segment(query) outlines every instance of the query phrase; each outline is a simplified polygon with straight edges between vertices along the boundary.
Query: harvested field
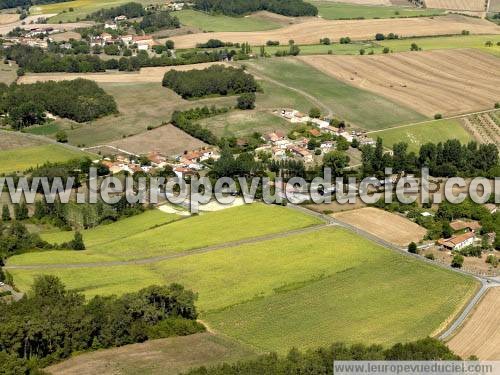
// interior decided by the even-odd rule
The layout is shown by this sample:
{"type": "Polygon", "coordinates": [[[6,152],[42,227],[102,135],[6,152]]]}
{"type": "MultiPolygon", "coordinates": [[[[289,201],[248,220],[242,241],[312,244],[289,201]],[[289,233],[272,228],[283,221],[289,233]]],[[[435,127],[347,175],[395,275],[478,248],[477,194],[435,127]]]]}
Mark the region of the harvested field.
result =
{"type": "Polygon", "coordinates": [[[78,33],[74,31],[68,31],[66,32],[60,33],[51,35],[51,38],[55,41],[57,42],[68,41],[71,39],[77,40],[81,40],[81,35],[78,33]]]}
{"type": "Polygon", "coordinates": [[[18,83],[26,84],[43,81],[55,81],[70,80],[79,78],[83,78],[95,81],[99,83],[154,83],[161,82],[165,73],[171,70],[185,71],[188,70],[197,69],[201,70],[215,64],[225,64],[220,62],[212,62],[210,63],[205,63],[189,65],[143,68],[138,72],[125,73],[116,71],[103,73],[54,73],[28,74],[20,79],[18,83]]]}
{"type": "Polygon", "coordinates": [[[0,25],[4,25],[8,24],[13,23],[19,20],[19,15],[17,14],[13,14],[3,13],[5,14],[0,14],[0,25]]]}
{"type": "Polygon", "coordinates": [[[500,332],[499,328],[500,324],[500,289],[499,287],[490,289],[461,329],[447,344],[452,350],[463,358],[467,358],[471,355],[475,355],[481,360],[500,360],[500,332]]]}
{"type": "Polygon", "coordinates": [[[391,1],[389,0],[326,0],[326,2],[339,3],[357,4],[360,5],[391,5],[391,1]]]}
{"type": "Polygon", "coordinates": [[[448,115],[471,112],[491,108],[500,96],[500,59],[490,55],[471,50],[444,50],[425,52],[411,52],[387,55],[361,56],[310,56],[298,57],[303,61],[322,71],[356,87],[371,91],[400,103],[428,116],[432,116],[437,113],[448,115]]]}
{"type": "MultiPolygon", "coordinates": [[[[15,28],[19,27],[23,29],[30,29],[40,16],[29,16],[21,21],[19,20],[10,23],[0,24],[0,34],[5,35],[15,28]]],[[[68,31],[69,30],[73,30],[79,28],[89,27],[89,26],[95,24],[92,22],[77,22],[73,23],[62,23],[52,24],[48,23],[42,25],[45,27],[51,27],[55,29],[68,31]]],[[[55,14],[47,14],[49,15],[44,15],[44,17],[49,17],[55,14]]]]}
{"type": "Polygon", "coordinates": [[[469,30],[471,34],[487,33],[492,34],[500,33],[500,27],[484,20],[455,15],[432,18],[378,19],[362,20],[332,21],[316,19],[276,30],[253,32],[219,32],[178,36],[172,38],[178,48],[193,48],[198,43],[205,42],[211,39],[218,39],[228,42],[238,43],[247,42],[253,45],[263,45],[269,40],[275,40],[286,46],[291,38],[298,44],[317,44],[320,38],[328,37],[337,41],[340,37],[348,36],[353,40],[369,40],[374,39],[376,33],[382,33],[387,34],[392,32],[404,37],[417,36],[427,36],[449,34],[460,34],[464,29],[469,30]]]}
{"type": "Polygon", "coordinates": [[[143,343],[128,345],[122,347],[82,354],[61,363],[46,368],[49,374],[60,375],[86,375],[103,373],[121,374],[142,373],[162,375],[176,374],[187,371],[192,367],[214,365],[220,362],[231,362],[245,359],[255,356],[254,352],[244,346],[229,339],[209,333],[201,333],[182,337],[175,337],[148,341],[143,343]]]}
{"type": "Polygon", "coordinates": [[[427,8],[437,8],[453,10],[458,10],[477,11],[482,12],[480,11],[485,11],[487,1],[483,0],[425,0],[425,5],[426,3],[427,8]]]}
{"type": "Polygon", "coordinates": [[[407,219],[395,214],[372,207],[360,208],[362,209],[341,212],[331,215],[336,219],[361,229],[391,243],[401,246],[405,246],[412,242],[418,242],[422,240],[426,233],[426,229],[418,225],[407,219]]]}
{"type": "Polygon", "coordinates": [[[46,144],[42,140],[34,137],[27,136],[23,133],[11,131],[6,131],[0,130],[0,150],[4,151],[9,150],[20,148],[30,147],[43,145],[46,144]]]}
{"type": "Polygon", "coordinates": [[[112,142],[109,145],[122,149],[135,154],[146,154],[153,151],[157,151],[169,155],[174,155],[182,153],[186,150],[198,149],[207,145],[201,141],[192,137],[186,133],[170,124],[169,124],[134,136],[112,142]]]}
{"type": "Polygon", "coordinates": [[[470,116],[462,119],[465,128],[481,143],[493,143],[500,147],[500,110],[495,113],[479,114],[470,116]]]}

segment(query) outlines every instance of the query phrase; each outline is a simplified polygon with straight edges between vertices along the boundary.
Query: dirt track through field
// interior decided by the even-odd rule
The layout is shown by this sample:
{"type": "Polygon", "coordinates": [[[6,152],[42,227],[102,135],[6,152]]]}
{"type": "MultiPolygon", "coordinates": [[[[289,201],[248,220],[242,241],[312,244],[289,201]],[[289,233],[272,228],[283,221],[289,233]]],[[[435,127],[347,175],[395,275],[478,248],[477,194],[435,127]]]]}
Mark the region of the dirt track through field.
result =
{"type": "Polygon", "coordinates": [[[310,65],[351,85],[374,92],[411,108],[427,116],[432,116],[437,113],[448,115],[472,112],[491,108],[500,97],[500,58],[473,50],[444,50],[438,51],[412,52],[384,55],[362,56],[306,56],[298,58],[310,65]]]}
{"type": "Polygon", "coordinates": [[[367,207],[359,209],[341,212],[332,215],[335,219],[348,224],[354,226],[386,241],[399,246],[405,246],[412,242],[418,242],[423,239],[426,233],[425,228],[419,226],[411,221],[396,214],[391,213],[372,207],[367,207]]]}
{"type": "Polygon", "coordinates": [[[425,0],[427,8],[436,8],[454,10],[482,11],[485,11],[486,0],[425,0]]]}
{"type": "Polygon", "coordinates": [[[482,360],[499,360],[500,358],[500,295],[500,286],[489,290],[462,328],[447,344],[454,352],[465,358],[473,354],[482,360]]]}
{"type": "Polygon", "coordinates": [[[205,42],[212,38],[235,43],[247,42],[253,45],[264,45],[268,40],[278,41],[286,48],[288,41],[292,39],[298,44],[317,44],[321,38],[328,37],[334,40],[347,36],[354,40],[373,40],[377,32],[387,34],[392,32],[404,37],[417,36],[426,36],[450,34],[459,34],[464,30],[469,30],[471,34],[500,34],[500,26],[484,20],[455,15],[430,18],[373,19],[363,20],[342,20],[334,21],[317,18],[303,23],[275,30],[255,32],[220,32],[182,35],[171,38],[175,43],[177,48],[193,48],[199,43],[205,42]]]}
{"type": "Polygon", "coordinates": [[[18,81],[18,83],[25,84],[47,81],[55,81],[70,80],[80,78],[91,80],[101,83],[154,83],[161,82],[165,73],[171,70],[183,71],[195,69],[199,69],[200,70],[216,64],[226,64],[222,62],[212,62],[208,63],[186,65],[142,68],[139,72],[117,72],[95,73],[54,73],[28,74],[22,77],[18,81]]]}

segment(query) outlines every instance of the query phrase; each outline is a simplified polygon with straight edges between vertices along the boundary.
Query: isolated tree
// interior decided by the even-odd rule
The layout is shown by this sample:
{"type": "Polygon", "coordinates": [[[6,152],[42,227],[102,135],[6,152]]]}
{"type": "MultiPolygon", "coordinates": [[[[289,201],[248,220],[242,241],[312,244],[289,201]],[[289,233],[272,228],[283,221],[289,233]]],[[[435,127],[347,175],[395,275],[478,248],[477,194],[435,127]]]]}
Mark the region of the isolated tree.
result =
{"type": "Polygon", "coordinates": [[[67,143],[68,141],[68,137],[67,133],[63,130],[59,130],[56,134],[56,138],[57,142],[63,143],[67,143]]]}
{"type": "Polygon", "coordinates": [[[328,167],[332,169],[332,174],[336,177],[342,175],[345,168],[348,166],[350,159],[346,154],[340,151],[333,151],[324,155],[323,160],[324,167],[328,167]]]}
{"type": "Polygon", "coordinates": [[[417,246],[415,242],[411,242],[408,246],[408,252],[413,254],[417,254],[418,251],[417,246]]]}
{"type": "Polygon", "coordinates": [[[321,116],[321,112],[319,108],[315,107],[312,107],[309,112],[309,117],[314,118],[319,118],[321,116]]]}
{"type": "Polygon", "coordinates": [[[86,247],[85,247],[81,233],[78,231],[76,231],[74,235],[74,238],[71,243],[71,246],[73,250],[85,250],[86,247]]]}
{"type": "Polygon", "coordinates": [[[451,267],[456,268],[462,268],[464,260],[464,258],[463,256],[459,254],[455,254],[451,262],[451,267]]]}
{"type": "Polygon", "coordinates": [[[11,219],[10,211],[8,205],[4,204],[2,207],[2,221],[10,221],[11,219]]]}
{"type": "Polygon", "coordinates": [[[240,95],[237,99],[237,108],[243,110],[255,109],[255,103],[256,97],[255,93],[251,92],[249,93],[244,93],[240,95]]]}
{"type": "Polygon", "coordinates": [[[410,50],[413,51],[419,51],[420,49],[416,43],[412,43],[410,47],[410,50]]]}
{"type": "Polygon", "coordinates": [[[29,215],[28,214],[28,210],[27,206],[25,202],[22,202],[22,203],[14,205],[14,215],[16,220],[20,221],[28,219],[29,215]]]}

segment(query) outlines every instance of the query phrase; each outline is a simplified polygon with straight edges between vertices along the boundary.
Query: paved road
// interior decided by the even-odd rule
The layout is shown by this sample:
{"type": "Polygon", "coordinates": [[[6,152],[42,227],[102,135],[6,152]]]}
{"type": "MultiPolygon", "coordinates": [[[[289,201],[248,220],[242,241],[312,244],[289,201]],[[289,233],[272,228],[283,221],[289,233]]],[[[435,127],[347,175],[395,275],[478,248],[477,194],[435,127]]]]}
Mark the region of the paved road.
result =
{"type": "Polygon", "coordinates": [[[201,254],[241,245],[257,243],[270,240],[289,237],[294,235],[314,232],[326,228],[332,224],[323,224],[310,227],[293,230],[285,232],[256,237],[210,246],[189,250],[177,253],[147,258],[123,261],[94,262],[92,263],[73,263],[51,264],[17,265],[8,265],[2,268],[8,270],[17,269],[25,270],[48,269],[92,268],[108,266],[141,265],[155,263],[171,259],[181,258],[197,254],[201,254]]]}

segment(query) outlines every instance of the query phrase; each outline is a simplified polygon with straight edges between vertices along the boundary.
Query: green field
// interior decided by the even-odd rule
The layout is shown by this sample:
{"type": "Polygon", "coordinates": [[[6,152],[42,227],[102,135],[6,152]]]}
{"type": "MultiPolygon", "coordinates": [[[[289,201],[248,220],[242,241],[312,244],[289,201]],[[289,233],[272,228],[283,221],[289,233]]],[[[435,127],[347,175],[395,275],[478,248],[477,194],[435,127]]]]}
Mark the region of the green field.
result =
{"type": "Polygon", "coordinates": [[[277,130],[281,130],[287,132],[292,129],[293,124],[278,116],[270,113],[256,110],[252,111],[239,111],[235,110],[224,114],[200,121],[200,125],[208,128],[215,134],[220,137],[240,137],[250,135],[254,132],[258,132],[263,134],[277,130]]]}
{"type": "MultiPolygon", "coordinates": [[[[279,206],[273,206],[262,204],[255,204],[236,207],[216,212],[204,214],[175,222],[148,230],[136,230],[131,226],[129,236],[107,243],[106,231],[100,229],[97,235],[92,238],[96,245],[87,247],[86,251],[48,251],[25,254],[9,258],[9,264],[47,264],[100,262],[114,260],[126,260],[146,258],[162,255],[178,253],[191,249],[200,248],[217,244],[292,230],[319,224],[319,219],[279,206]],[[239,225],[233,225],[236,219],[239,225]]],[[[112,231],[115,225],[121,226],[119,222],[107,226],[108,231],[112,231]]]]}
{"type": "Polygon", "coordinates": [[[270,30],[280,28],[281,25],[272,21],[258,18],[254,16],[238,17],[232,17],[221,15],[210,15],[202,12],[191,10],[184,10],[173,13],[180,19],[181,24],[192,27],[195,27],[207,32],[236,32],[259,31],[270,30]]]}
{"type": "MultiPolygon", "coordinates": [[[[18,287],[26,289],[38,273],[54,274],[62,278],[69,288],[82,291],[87,295],[124,293],[139,289],[149,284],[179,282],[198,293],[199,297],[197,304],[202,314],[201,318],[217,331],[260,349],[284,352],[292,346],[303,348],[326,345],[335,341],[390,343],[424,337],[435,332],[448,317],[456,312],[476,288],[476,282],[471,278],[404,257],[340,228],[325,228],[315,232],[223,249],[145,265],[110,266],[93,268],[29,270],[10,270],[18,287]]],[[[128,240],[145,249],[149,247],[129,236],[128,240]]]]}
{"type": "Polygon", "coordinates": [[[465,48],[473,48],[499,56],[500,56],[500,48],[497,44],[500,40],[500,35],[470,35],[466,36],[427,37],[392,40],[386,40],[379,43],[384,47],[388,47],[394,52],[400,52],[409,51],[412,43],[415,43],[424,50],[450,49],[465,48]],[[493,45],[492,47],[486,47],[485,44],[488,41],[492,41],[493,45]]]}
{"type": "Polygon", "coordinates": [[[23,132],[26,133],[37,135],[48,136],[55,135],[60,128],[55,122],[52,121],[45,124],[36,126],[33,126],[23,129],[23,132]]]}
{"type": "MultiPolygon", "coordinates": [[[[358,55],[360,50],[363,49],[368,53],[373,50],[376,53],[382,53],[383,47],[380,46],[372,42],[355,42],[347,44],[342,44],[332,41],[332,44],[328,45],[321,44],[313,45],[299,45],[300,51],[300,55],[317,55],[322,54],[345,55],[358,55]]],[[[265,46],[265,50],[268,54],[273,55],[278,51],[287,50],[288,46],[265,46]]],[[[253,47],[253,51],[259,51],[259,47],[253,47]]]]}
{"type": "MultiPolygon", "coordinates": [[[[127,0],[74,0],[76,1],[71,1],[41,5],[35,5],[30,8],[30,15],[53,14],[58,14],[58,15],[50,18],[50,22],[55,23],[60,22],[75,22],[78,18],[83,20],[86,16],[101,9],[114,7],[131,1],[127,0]],[[73,10],[69,11],[71,7],[73,10]]],[[[161,4],[165,2],[159,0],[134,0],[144,5],[153,4],[161,4]]]]}
{"type": "Polygon", "coordinates": [[[423,9],[406,7],[390,6],[379,6],[361,5],[323,1],[313,1],[312,3],[319,9],[319,15],[325,19],[335,20],[342,19],[354,19],[393,18],[408,17],[431,16],[435,16],[444,14],[444,10],[432,9],[423,9]]]}
{"type": "Polygon", "coordinates": [[[29,168],[44,164],[46,162],[62,162],[87,155],[85,153],[54,144],[49,144],[45,145],[0,151],[0,173],[22,172],[29,168]]]}
{"type": "Polygon", "coordinates": [[[391,148],[395,143],[404,142],[408,144],[409,151],[418,151],[421,145],[430,142],[436,143],[441,141],[445,141],[449,139],[457,139],[464,143],[474,140],[472,135],[464,129],[459,120],[453,119],[448,120],[440,120],[423,123],[392,129],[388,129],[378,132],[371,133],[371,137],[380,137],[384,140],[384,145],[391,148]]]}
{"type": "Polygon", "coordinates": [[[406,108],[387,99],[343,83],[303,63],[291,58],[274,58],[261,60],[257,62],[245,62],[251,69],[279,82],[283,82],[288,86],[302,91],[316,98],[333,111],[333,116],[339,117],[359,127],[371,130],[380,129],[404,123],[410,123],[425,120],[425,117],[410,109],[406,108]]]}

